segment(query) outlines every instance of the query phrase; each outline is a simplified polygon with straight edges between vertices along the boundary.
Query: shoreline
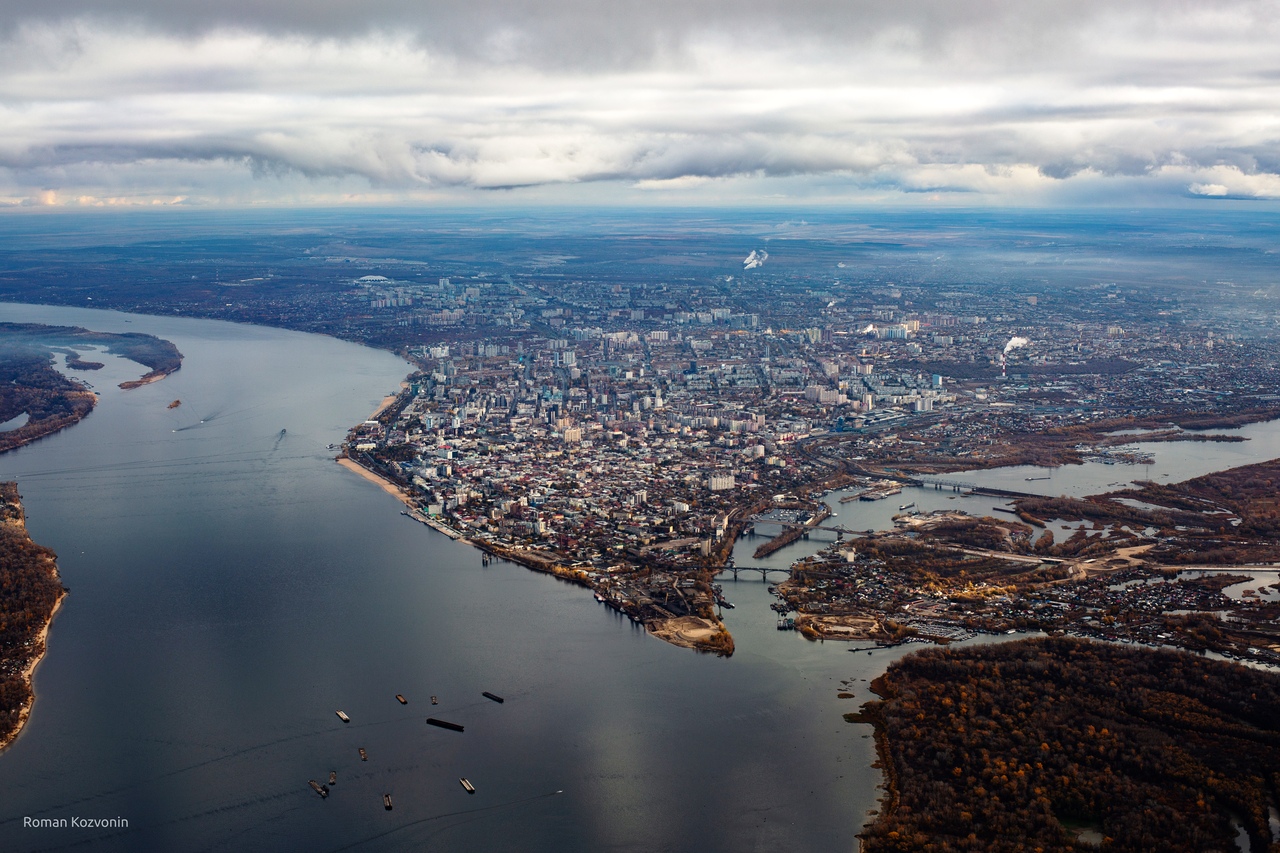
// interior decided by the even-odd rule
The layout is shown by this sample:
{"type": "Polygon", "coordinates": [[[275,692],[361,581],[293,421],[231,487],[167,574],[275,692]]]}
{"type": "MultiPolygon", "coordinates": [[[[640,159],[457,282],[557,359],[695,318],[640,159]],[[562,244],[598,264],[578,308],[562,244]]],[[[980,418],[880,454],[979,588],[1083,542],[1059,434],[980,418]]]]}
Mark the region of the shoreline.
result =
{"type": "Polygon", "coordinates": [[[408,381],[401,381],[398,392],[385,397],[374,411],[366,420],[375,420],[393,404],[400,396],[405,391],[410,387],[408,381]]]}
{"type": "MultiPolygon", "coordinates": [[[[39,545],[31,539],[26,527],[26,516],[15,482],[0,483],[0,497],[3,501],[4,518],[0,522],[6,547],[19,543],[26,553],[6,562],[4,569],[5,583],[15,582],[27,588],[36,585],[36,592],[17,602],[29,611],[40,607],[39,586],[48,591],[48,584],[56,585],[57,592],[40,624],[19,647],[33,650],[13,677],[22,691],[21,703],[17,708],[7,707],[3,711],[7,719],[13,719],[12,728],[0,734],[0,753],[10,746],[24,729],[32,714],[35,701],[34,674],[48,651],[47,639],[54,619],[69,592],[63,585],[57,564],[57,556],[51,549],[39,545]],[[16,712],[16,717],[8,717],[16,712]]],[[[4,658],[5,665],[14,664],[23,659],[19,654],[4,658]]]]}
{"type": "Polygon", "coordinates": [[[338,465],[358,475],[367,481],[378,486],[385,492],[395,497],[412,510],[416,508],[408,497],[398,485],[380,476],[346,456],[338,456],[335,460],[338,465]]]}
{"type": "Polygon", "coordinates": [[[154,370],[144,375],[136,380],[129,380],[118,384],[119,389],[129,390],[151,384],[159,381],[163,379],[180,368],[154,370]]]}
{"type": "MultiPolygon", "coordinates": [[[[567,570],[560,562],[560,555],[547,552],[523,553],[489,542],[470,538],[444,523],[422,513],[413,501],[397,484],[374,472],[344,454],[335,459],[338,465],[377,486],[406,506],[402,514],[429,527],[444,536],[472,547],[482,554],[511,562],[536,572],[550,575],[599,593],[579,572],[567,570]]],[[[649,634],[674,646],[726,656],[733,655],[734,645],[727,628],[721,620],[713,621],[691,616],[647,622],[639,620],[649,634]],[[681,619],[702,622],[696,631],[686,630],[692,626],[681,619]]],[[[615,604],[610,605],[630,617],[626,610],[615,604]]]]}
{"type": "MultiPolygon", "coordinates": [[[[47,638],[54,619],[59,611],[69,592],[64,589],[57,599],[44,624],[36,637],[41,647],[40,653],[32,658],[20,673],[20,679],[26,688],[28,697],[19,710],[16,726],[9,734],[0,737],[0,754],[15,742],[25,728],[33,712],[36,696],[34,689],[34,677],[36,670],[47,654],[47,638]]],[[[59,578],[55,568],[54,577],[59,578]]]]}

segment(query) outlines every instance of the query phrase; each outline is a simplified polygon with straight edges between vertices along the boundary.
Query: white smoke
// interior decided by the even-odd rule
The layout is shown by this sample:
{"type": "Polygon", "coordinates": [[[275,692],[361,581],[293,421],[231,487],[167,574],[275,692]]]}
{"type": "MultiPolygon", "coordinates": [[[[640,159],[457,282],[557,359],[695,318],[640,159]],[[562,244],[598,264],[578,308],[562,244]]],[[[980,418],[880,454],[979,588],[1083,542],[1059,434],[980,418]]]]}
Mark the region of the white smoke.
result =
{"type": "Polygon", "coordinates": [[[763,250],[752,250],[750,254],[744,260],[744,270],[754,269],[763,266],[768,257],[768,253],[763,250]]]}
{"type": "Polygon", "coordinates": [[[863,335],[872,333],[876,330],[874,324],[869,324],[858,333],[863,335]]]}
{"type": "Polygon", "coordinates": [[[1003,353],[1006,354],[1015,349],[1027,346],[1030,342],[1026,337],[1012,337],[1004,347],[1003,353]]]}

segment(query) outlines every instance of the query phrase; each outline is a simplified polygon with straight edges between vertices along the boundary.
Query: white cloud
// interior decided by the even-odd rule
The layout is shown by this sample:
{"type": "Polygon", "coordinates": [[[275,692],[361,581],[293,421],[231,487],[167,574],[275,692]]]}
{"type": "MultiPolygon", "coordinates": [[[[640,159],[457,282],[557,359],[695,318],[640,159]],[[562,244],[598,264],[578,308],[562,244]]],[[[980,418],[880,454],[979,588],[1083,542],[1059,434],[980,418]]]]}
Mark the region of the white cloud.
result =
{"type": "MultiPolygon", "coordinates": [[[[799,9],[798,23],[745,29],[696,3],[684,32],[645,29],[625,61],[548,57],[560,40],[543,21],[493,5],[478,5],[478,35],[430,39],[422,26],[393,30],[385,23],[410,9],[387,1],[351,36],[274,21],[284,6],[244,7],[239,25],[177,22],[144,5],[128,20],[84,16],[44,20],[16,14],[0,46],[0,196],[151,200],[185,196],[190,203],[240,203],[247,199],[409,198],[518,187],[572,186],[585,197],[596,184],[642,196],[733,197],[821,185],[820,194],[862,198],[931,194],[1031,203],[1098,200],[1135,191],[1176,200],[1190,196],[1280,198],[1280,76],[1274,72],[1274,44],[1280,41],[1276,2],[1110,5],[976,3],[956,9],[920,0],[893,16],[867,5],[861,30],[819,25],[836,7],[816,2],[799,9]]],[[[551,10],[568,18],[593,14],[570,3],[551,10]]],[[[585,21],[574,32],[592,32],[599,21],[585,21]]],[[[431,7],[446,20],[454,6],[431,7]]],[[[779,10],[763,2],[765,18],[779,10]]]]}

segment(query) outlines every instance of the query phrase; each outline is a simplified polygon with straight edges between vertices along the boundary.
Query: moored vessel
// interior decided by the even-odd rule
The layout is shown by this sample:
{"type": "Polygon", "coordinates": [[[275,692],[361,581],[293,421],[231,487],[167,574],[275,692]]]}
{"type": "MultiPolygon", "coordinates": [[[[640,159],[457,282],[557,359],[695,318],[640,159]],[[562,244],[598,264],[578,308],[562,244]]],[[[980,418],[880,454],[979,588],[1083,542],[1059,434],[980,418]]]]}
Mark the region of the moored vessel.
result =
{"type": "Polygon", "coordinates": [[[327,798],[329,791],[327,787],[313,779],[308,782],[309,785],[317,794],[323,798],[327,798]]]}

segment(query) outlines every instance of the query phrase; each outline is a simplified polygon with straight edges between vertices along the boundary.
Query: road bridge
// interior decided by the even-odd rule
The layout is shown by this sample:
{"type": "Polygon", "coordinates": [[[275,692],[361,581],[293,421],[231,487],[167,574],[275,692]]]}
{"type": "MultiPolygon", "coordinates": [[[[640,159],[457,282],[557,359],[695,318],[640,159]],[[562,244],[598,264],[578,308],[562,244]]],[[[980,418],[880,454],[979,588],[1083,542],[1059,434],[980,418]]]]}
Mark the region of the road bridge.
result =
{"type": "Polygon", "coordinates": [[[938,490],[948,488],[957,492],[968,491],[973,493],[999,497],[1022,498],[1035,498],[1044,497],[1044,495],[1017,491],[987,486],[962,481],[932,477],[919,477],[912,480],[906,480],[907,484],[922,487],[934,486],[938,490]]]}
{"type": "Polygon", "coordinates": [[[735,580],[737,579],[739,572],[759,572],[762,578],[762,582],[767,582],[767,578],[770,573],[777,573],[790,577],[790,570],[779,568],[755,567],[746,566],[742,567],[736,566],[725,566],[723,571],[727,571],[732,573],[735,580]]]}
{"type": "Polygon", "coordinates": [[[777,525],[786,528],[809,530],[822,530],[834,532],[843,535],[860,535],[866,531],[860,530],[854,531],[843,526],[833,525],[812,525],[801,522],[793,522],[759,516],[752,516],[749,520],[754,523],[777,525]]]}

